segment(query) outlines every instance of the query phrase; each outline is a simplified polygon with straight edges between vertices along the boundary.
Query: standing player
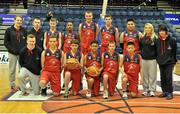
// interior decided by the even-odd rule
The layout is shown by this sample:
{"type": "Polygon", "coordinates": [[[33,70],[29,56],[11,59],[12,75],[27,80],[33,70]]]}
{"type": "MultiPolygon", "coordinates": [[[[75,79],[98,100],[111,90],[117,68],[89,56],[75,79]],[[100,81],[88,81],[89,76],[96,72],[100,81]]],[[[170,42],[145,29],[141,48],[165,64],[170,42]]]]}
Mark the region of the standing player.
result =
{"type": "Polygon", "coordinates": [[[64,56],[63,52],[59,49],[58,49],[56,45],[57,43],[57,38],[52,36],[52,37],[49,38],[48,43],[50,47],[44,50],[41,55],[41,59],[42,71],[39,84],[42,89],[41,95],[46,95],[46,86],[49,81],[54,95],[54,96],[58,96],[60,93],[61,89],[60,87],[61,83],[61,79],[60,77],[61,71],[63,64],[63,56],[64,56]]]}
{"type": "Polygon", "coordinates": [[[98,68],[98,74],[102,71],[101,60],[101,56],[99,52],[98,51],[98,43],[95,39],[92,43],[91,41],[90,49],[91,47],[91,51],[86,54],[88,55],[85,55],[84,60],[84,65],[86,73],[85,75],[86,75],[88,86],[88,91],[86,95],[87,97],[91,97],[92,91],[96,97],[99,93],[100,85],[99,75],[95,76],[93,76],[87,73],[87,68],[91,68],[89,67],[94,66],[98,68]]]}
{"type": "Polygon", "coordinates": [[[77,95],[80,87],[81,78],[81,74],[83,63],[83,54],[81,54],[78,50],[79,45],[79,41],[77,39],[73,39],[71,42],[71,50],[65,54],[65,58],[64,60],[65,66],[64,64],[65,84],[65,89],[64,98],[68,98],[69,93],[68,91],[68,87],[71,80],[72,80],[72,91],[73,95],[77,95]]]}
{"type": "Polygon", "coordinates": [[[61,33],[57,31],[56,27],[57,25],[57,20],[55,18],[51,18],[49,22],[50,30],[45,32],[44,36],[44,40],[43,45],[44,49],[45,49],[49,48],[48,44],[49,38],[53,36],[54,37],[56,38],[58,42],[57,43],[56,45],[58,49],[61,49],[61,33]]]}
{"type": "Polygon", "coordinates": [[[105,99],[109,98],[108,97],[110,93],[110,96],[113,96],[114,94],[115,89],[117,82],[118,75],[119,61],[119,54],[115,52],[116,45],[115,42],[109,42],[108,47],[108,51],[103,53],[102,56],[102,60],[104,69],[102,75],[103,81],[104,91],[103,98],[105,99]]]}
{"type": "Polygon", "coordinates": [[[112,22],[112,16],[110,15],[105,15],[105,23],[106,23],[104,27],[102,27],[100,31],[101,39],[101,48],[100,50],[102,54],[103,52],[108,51],[108,46],[109,42],[116,42],[116,45],[118,45],[119,41],[118,43],[118,38],[119,34],[118,29],[115,27],[113,27],[112,22]]]}
{"type": "Polygon", "coordinates": [[[12,92],[14,92],[18,90],[19,89],[16,85],[15,83],[16,75],[16,68],[17,62],[18,64],[20,50],[24,47],[26,42],[27,32],[22,26],[22,22],[23,20],[21,16],[15,16],[14,19],[14,25],[10,26],[12,27],[7,28],[7,29],[4,36],[4,44],[8,51],[9,63],[9,79],[12,92]]]}
{"type": "Polygon", "coordinates": [[[70,21],[69,20],[66,24],[66,32],[62,34],[62,43],[63,41],[62,45],[63,43],[63,48],[62,48],[64,52],[65,53],[70,51],[71,49],[71,47],[70,47],[72,39],[78,39],[77,33],[73,31],[73,23],[70,21]]]}
{"type": "Polygon", "coordinates": [[[141,56],[139,54],[135,53],[135,44],[132,42],[128,42],[127,45],[127,53],[121,56],[120,57],[120,66],[119,68],[122,74],[122,88],[123,92],[122,97],[124,99],[128,99],[128,95],[127,95],[126,91],[129,90],[130,94],[132,97],[136,97],[138,93],[138,85],[139,71],[141,75],[140,85],[141,83],[142,85],[143,75],[143,74],[141,62],[141,56]],[[124,67],[124,71],[123,69],[122,67],[124,67]],[[127,87],[128,84],[128,89],[127,87]]]}
{"type": "Polygon", "coordinates": [[[90,44],[93,40],[97,40],[98,30],[98,25],[94,22],[93,21],[93,13],[90,11],[86,11],[85,14],[85,22],[81,23],[79,26],[79,33],[80,41],[81,45],[80,43],[81,52],[85,55],[87,53],[90,46],[90,44]]]}
{"type": "Polygon", "coordinates": [[[43,48],[43,43],[44,37],[44,33],[41,28],[41,22],[40,18],[36,17],[35,19],[34,17],[33,23],[33,27],[28,33],[28,34],[32,34],[35,35],[36,39],[36,45],[38,45],[42,50],[43,48]]]}
{"type": "Polygon", "coordinates": [[[135,52],[139,53],[139,41],[141,37],[142,39],[142,33],[136,30],[135,25],[135,20],[133,19],[128,19],[127,22],[127,27],[125,31],[121,33],[120,38],[120,42],[121,46],[123,49],[123,53],[127,53],[126,46],[127,48],[127,43],[129,42],[133,42],[135,45],[135,52]]]}

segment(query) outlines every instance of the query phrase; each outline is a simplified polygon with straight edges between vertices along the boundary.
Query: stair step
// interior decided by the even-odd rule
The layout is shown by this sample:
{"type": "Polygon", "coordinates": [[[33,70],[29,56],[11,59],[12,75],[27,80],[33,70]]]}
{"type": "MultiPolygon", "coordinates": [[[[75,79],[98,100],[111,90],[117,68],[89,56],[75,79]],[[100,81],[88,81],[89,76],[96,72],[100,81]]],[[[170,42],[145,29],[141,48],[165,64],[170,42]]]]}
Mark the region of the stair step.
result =
{"type": "Polygon", "coordinates": [[[0,27],[1,30],[5,30],[11,26],[3,26],[5,25],[1,26],[0,27]]]}
{"type": "Polygon", "coordinates": [[[26,14],[27,13],[27,9],[10,9],[9,14],[26,14]]]}
{"type": "Polygon", "coordinates": [[[3,51],[7,51],[6,47],[4,45],[0,45],[0,50],[3,51]]]}
{"type": "Polygon", "coordinates": [[[0,40],[4,40],[4,33],[0,35],[0,40]]]}
{"type": "Polygon", "coordinates": [[[0,45],[4,45],[4,40],[0,40],[0,45]]]}

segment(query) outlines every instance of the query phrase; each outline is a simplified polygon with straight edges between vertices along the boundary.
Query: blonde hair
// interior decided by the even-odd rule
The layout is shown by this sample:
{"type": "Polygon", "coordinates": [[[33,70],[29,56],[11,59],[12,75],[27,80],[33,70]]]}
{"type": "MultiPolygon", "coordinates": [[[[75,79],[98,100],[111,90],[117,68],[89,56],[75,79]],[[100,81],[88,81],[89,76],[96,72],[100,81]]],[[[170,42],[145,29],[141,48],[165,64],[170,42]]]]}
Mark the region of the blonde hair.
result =
{"type": "Polygon", "coordinates": [[[145,38],[146,34],[145,27],[148,26],[151,28],[151,36],[150,37],[152,41],[155,39],[157,39],[157,35],[155,34],[153,25],[150,23],[146,23],[144,26],[143,38],[144,36],[145,38]]]}

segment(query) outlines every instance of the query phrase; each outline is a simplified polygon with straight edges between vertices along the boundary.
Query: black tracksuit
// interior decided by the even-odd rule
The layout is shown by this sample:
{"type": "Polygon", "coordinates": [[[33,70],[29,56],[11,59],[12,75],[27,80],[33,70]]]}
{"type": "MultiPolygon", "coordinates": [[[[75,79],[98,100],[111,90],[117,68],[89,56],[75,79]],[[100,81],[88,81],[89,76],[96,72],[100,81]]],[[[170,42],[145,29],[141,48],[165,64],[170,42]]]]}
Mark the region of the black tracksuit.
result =
{"type": "Polygon", "coordinates": [[[176,51],[177,47],[176,40],[171,38],[169,35],[166,39],[167,40],[161,40],[160,37],[157,41],[157,61],[159,65],[160,70],[161,82],[161,87],[163,92],[166,93],[170,93],[170,95],[173,91],[172,80],[173,82],[172,77],[174,66],[176,63],[177,62],[176,57],[176,51]]]}
{"type": "Polygon", "coordinates": [[[26,43],[27,31],[23,28],[22,27],[18,30],[16,30],[16,29],[13,24],[11,27],[7,28],[6,32],[5,33],[4,40],[4,44],[7,49],[9,53],[16,55],[19,55],[20,51],[25,45],[26,43]]]}
{"type": "Polygon", "coordinates": [[[25,47],[20,51],[20,55],[19,62],[21,66],[21,67],[25,67],[26,68],[34,74],[39,75],[40,75],[41,67],[41,53],[42,51],[40,47],[37,46],[31,51],[27,49],[29,48],[25,47]]]}

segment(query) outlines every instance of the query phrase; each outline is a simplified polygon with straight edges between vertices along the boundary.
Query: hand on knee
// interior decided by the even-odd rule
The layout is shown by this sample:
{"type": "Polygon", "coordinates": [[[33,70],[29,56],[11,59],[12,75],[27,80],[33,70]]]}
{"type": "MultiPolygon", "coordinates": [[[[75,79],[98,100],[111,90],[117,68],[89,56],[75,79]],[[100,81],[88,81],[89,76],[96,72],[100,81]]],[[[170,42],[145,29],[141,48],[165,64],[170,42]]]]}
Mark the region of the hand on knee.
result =
{"type": "Polygon", "coordinates": [[[55,97],[59,96],[59,93],[57,92],[55,92],[53,93],[55,97]]]}
{"type": "Polygon", "coordinates": [[[46,82],[42,80],[39,82],[39,86],[42,88],[45,88],[46,86],[46,82]]]}
{"type": "Polygon", "coordinates": [[[134,97],[138,96],[137,95],[136,93],[132,92],[131,91],[131,96],[134,97]]]}

